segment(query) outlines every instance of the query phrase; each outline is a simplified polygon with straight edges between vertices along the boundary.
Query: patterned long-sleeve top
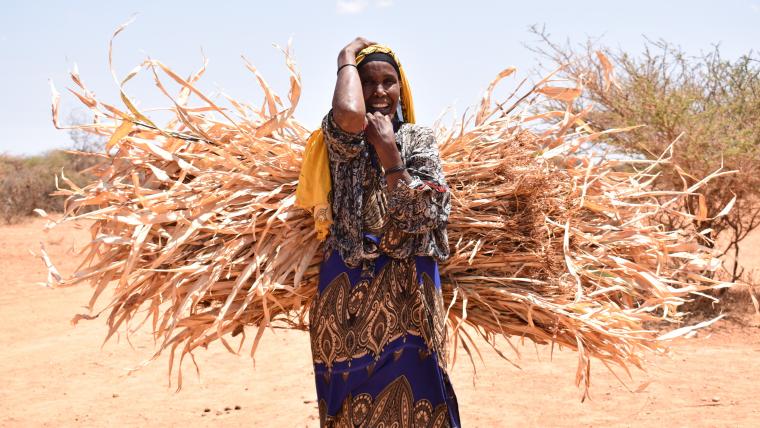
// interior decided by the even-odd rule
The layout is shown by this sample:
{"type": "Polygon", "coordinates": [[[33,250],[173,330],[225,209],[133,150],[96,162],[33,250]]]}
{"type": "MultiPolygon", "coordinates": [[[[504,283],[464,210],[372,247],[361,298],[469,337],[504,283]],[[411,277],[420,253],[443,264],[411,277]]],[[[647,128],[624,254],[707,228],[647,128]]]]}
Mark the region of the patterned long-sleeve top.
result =
{"type": "Polygon", "coordinates": [[[335,123],[331,110],[323,119],[322,128],[329,155],[332,184],[331,201],[333,220],[325,246],[326,254],[336,249],[348,266],[357,266],[364,261],[376,258],[379,250],[394,258],[405,258],[411,256],[432,256],[441,262],[450,256],[446,228],[450,211],[450,195],[443,173],[437,145],[432,129],[414,124],[402,123],[395,132],[396,142],[403,162],[412,178],[410,183],[398,179],[396,187],[392,189],[387,186],[374,148],[365,141],[363,132],[354,134],[345,132],[335,123]],[[379,247],[372,241],[364,238],[365,233],[380,237],[379,247]]]}

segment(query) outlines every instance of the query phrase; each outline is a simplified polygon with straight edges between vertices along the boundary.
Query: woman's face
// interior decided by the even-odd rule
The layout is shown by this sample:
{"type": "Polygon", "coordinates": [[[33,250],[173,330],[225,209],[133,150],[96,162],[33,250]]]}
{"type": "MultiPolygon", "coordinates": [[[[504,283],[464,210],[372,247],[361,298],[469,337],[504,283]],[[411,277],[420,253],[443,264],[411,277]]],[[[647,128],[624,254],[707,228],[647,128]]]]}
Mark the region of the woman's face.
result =
{"type": "Polygon", "coordinates": [[[400,96],[400,89],[399,76],[391,64],[381,61],[371,61],[360,66],[359,73],[362,85],[366,111],[369,113],[379,112],[384,115],[391,116],[395,115],[400,96]]]}

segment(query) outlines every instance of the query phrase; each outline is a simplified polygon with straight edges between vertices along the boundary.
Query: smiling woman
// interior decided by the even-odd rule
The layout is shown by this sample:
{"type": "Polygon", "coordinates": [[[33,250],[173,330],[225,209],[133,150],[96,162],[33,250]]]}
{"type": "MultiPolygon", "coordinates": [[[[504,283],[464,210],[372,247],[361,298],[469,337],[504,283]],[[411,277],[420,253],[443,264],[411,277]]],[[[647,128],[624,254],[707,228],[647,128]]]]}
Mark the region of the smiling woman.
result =
{"type": "Polygon", "coordinates": [[[340,52],[333,107],[324,118],[321,129],[313,135],[302,169],[302,178],[321,172],[328,180],[299,180],[299,204],[311,208],[317,217],[317,227],[326,227],[325,257],[320,269],[318,292],[310,309],[310,332],[321,426],[413,426],[438,427],[459,426],[457,401],[446,370],[446,327],[438,264],[449,256],[446,227],[450,210],[450,198],[432,129],[415,124],[410,88],[397,58],[390,49],[358,37],[340,52]],[[320,210],[313,200],[327,200],[326,208],[320,210]]]}

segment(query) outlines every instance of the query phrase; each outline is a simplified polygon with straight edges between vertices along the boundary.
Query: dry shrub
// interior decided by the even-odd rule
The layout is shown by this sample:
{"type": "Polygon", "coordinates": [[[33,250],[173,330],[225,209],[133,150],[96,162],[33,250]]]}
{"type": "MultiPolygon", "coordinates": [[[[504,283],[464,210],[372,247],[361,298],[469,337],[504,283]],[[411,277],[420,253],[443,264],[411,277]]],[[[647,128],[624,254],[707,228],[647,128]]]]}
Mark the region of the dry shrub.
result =
{"type": "Polygon", "coordinates": [[[16,156],[4,155],[0,156],[0,217],[7,224],[15,223],[27,216],[32,215],[35,208],[59,212],[63,211],[64,203],[63,198],[52,196],[56,190],[56,173],[63,173],[73,182],[79,185],[84,185],[93,180],[94,176],[87,173],[85,166],[88,162],[81,160],[79,155],[61,150],[54,150],[35,156],[16,156]]]}
{"type": "MultiPolygon", "coordinates": [[[[704,294],[691,299],[684,303],[682,311],[689,313],[689,322],[694,322],[713,318],[717,314],[724,314],[726,319],[743,326],[757,326],[760,319],[760,269],[751,269],[744,271],[734,287],[728,288],[718,297],[711,294],[704,294]]],[[[730,272],[721,271],[715,276],[728,282],[732,276],[730,272]]]]}
{"type": "MultiPolygon", "coordinates": [[[[70,131],[71,141],[68,148],[51,150],[38,155],[24,156],[0,155],[0,218],[7,224],[15,223],[32,214],[35,208],[53,212],[63,212],[65,200],[52,194],[57,191],[57,175],[61,174],[77,186],[83,186],[95,179],[94,170],[102,166],[107,157],[99,153],[103,148],[102,138],[94,134],[76,128],[70,131]]],[[[70,122],[79,123],[85,121],[86,117],[83,113],[75,113],[69,118],[70,122]]]]}
{"type": "MultiPolygon", "coordinates": [[[[643,159],[657,159],[666,148],[676,142],[673,162],[657,166],[658,177],[652,185],[664,189],[687,188],[720,166],[737,173],[719,177],[702,187],[697,194],[683,200],[684,210],[699,215],[698,228],[710,230],[708,245],[720,238],[725,244],[717,245],[723,254],[730,253],[733,261],[727,268],[733,281],[739,280],[744,269],[738,262],[739,244],[749,233],[760,225],[760,81],[760,57],[751,51],[733,60],[724,58],[718,45],[711,51],[693,57],[668,42],[646,40],[643,53],[635,55],[589,40],[584,44],[556,43],[545,30],[534,27],[533,31],[542,40],[533,49],[556,65],[565,65],[560,75],[580,83],[584,92],[575,100],[575,109],[592,108],[587,121],[594,129],[606,129],[610,127],[643,125],[627,133],[610,135],[596,149],[643,159]],[[729,202],[733,204],[731,212],[724,216],[717,216],[729,202]]],[[[693,220],[666,215],[660,220],[672,227],[684,227],[693,220]]]]}

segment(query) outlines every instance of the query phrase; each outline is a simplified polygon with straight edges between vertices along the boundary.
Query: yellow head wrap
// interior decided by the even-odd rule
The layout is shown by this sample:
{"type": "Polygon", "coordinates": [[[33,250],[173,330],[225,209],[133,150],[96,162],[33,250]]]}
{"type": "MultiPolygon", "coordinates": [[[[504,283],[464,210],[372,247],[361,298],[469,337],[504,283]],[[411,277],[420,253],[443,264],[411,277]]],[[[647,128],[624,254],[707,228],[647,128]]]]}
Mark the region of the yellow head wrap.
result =
{"type": "MultiPolygon", "coordinates": [[[[296,192],[296,205],[313,213],[318,240],[323,240],[327,237],[332,220],[332,214],[328,199],[328,195],[331,189],[331,181],[328,154],[322,130],[318,129],[310,135],[305,151],[296,192]]],[[[372,45],[359,52],[356,57],[356,63],[360,64],[367,55],[378,52],[390,55],[398,65],[400,85],[400,99],[404,122],[415,123],[414,106],[409,84],[401,64],[395,54],[389,47],[382,45],[372,45]]]]}

